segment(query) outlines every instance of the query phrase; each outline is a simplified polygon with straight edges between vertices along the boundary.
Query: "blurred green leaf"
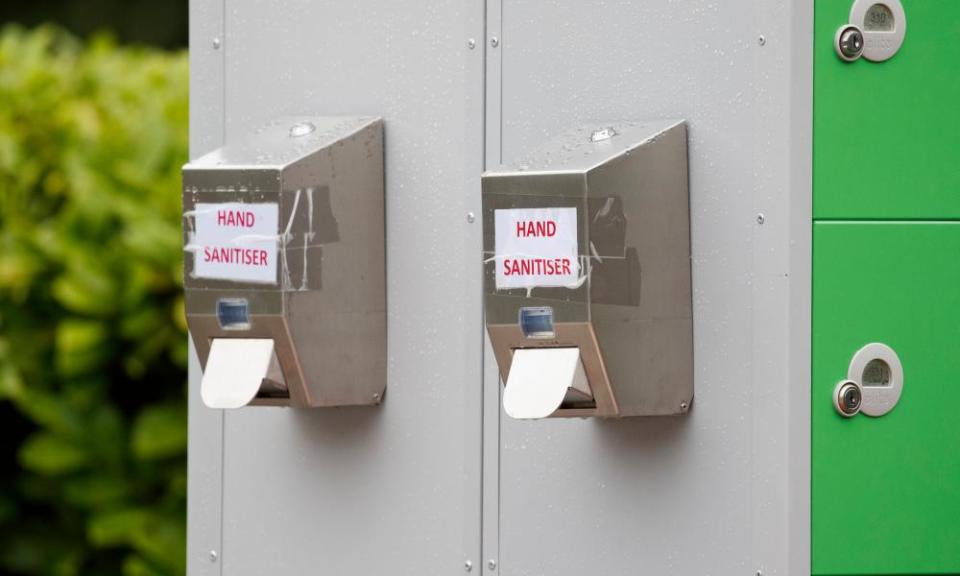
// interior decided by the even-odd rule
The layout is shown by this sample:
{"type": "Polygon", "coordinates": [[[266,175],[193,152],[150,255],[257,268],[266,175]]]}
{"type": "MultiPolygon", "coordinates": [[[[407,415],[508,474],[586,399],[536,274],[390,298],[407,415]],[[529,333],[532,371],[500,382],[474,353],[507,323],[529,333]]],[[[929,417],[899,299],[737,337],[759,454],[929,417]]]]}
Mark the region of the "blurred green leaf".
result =
{"type": "Polygon", "coordinates": [[[85,320],[70,319],[62,322],[57,326],[56,339],[58,371],[64,375],[76,375],[92,371],[100,367],[109,356],[108,337],[107,327],[98,322],[85,320]]]}
{"type": "Polygon", "coordinates": [[[152,565],[142,557],[135,555],[130,555],[125,561],[123,567],[123,572],[124,576],[165,576],[165,572],[161,571],[152,565]]]}
{"type": "Polygon", "coordinates": [[[29,438],[20,449],[19,455],[21,464],[28,470],[47,475],[58,475],[78,469],[89,462],[89,455],[82,449],[74,445],[66,439],[47,433],[36,433],[29,438]]]}
{"type": "Polygon", "coordinates": [[[84,314],[101,315],[114,311],[116,303],[114,285],[107,272],[96,270],[95,265],[85,265],[81,263],[77,263],[65,274],[56,279],[52,287],[53,295],[67,310],[84,314]]]}
{"type": "Polygon", "coordinates": [[[64,485],[64,498],[72,505],[87,509],[111,509],[121,505],[133,494],[133,488],[129,480],[121,476],[108,475],[99,469],[89,475],[68,479],[64,485]]]}
{"type": "Polygon", "coordinates": [[[169,573],[183,573],[183,568],[186,532],[183,524],[178,517],[172,517],[147,509],[128,509],[96,515],[91,519],[88,529],[90,541],[96,546],[106,548],[128,545],[134,548],[144,557],[161,566],[169,573]]]}
{"type": "Polygon", "coordinates": [[[88,527],[88,535],[92,544],[99,547],[113,547],[123,544],[130,543],[135,540],[137,534],[143,532],[153,519],[153,515],[146,509],[129,509],[104,513],[95,515],[91,520],[88,527]]]}
{"type": "Polygon", "coordinates": [[[24,388],[21,394],[16,397],[16,402],[19,409],[37,425],[64,436],[70,436],[82,433],[79,417],[71,407],[61,399],[48,392],[32,388],[24,388]]]}
{"type": "Polygon", "coordinates": [[[29,287],[38,271],[40,264],[36,259],[34,255],[30,253],[21,245],[10,243],[0,251],[0,289],[8,290],[20,299],[24,290],[29,287]]]}
{"type": "Polygon", "coordinates": [[[94,405],[85,415],[83,443],[91,454],[95,455],[100,463],[106,465],[118,465],[124,456],[125,447],[121,439],[127,432],[125,424],[117,408],[109,404],[94,405]]]}
{"type": "Polygon", "coordinates": [[[153,460],[175,456],[179,456],[185,453],[187,444],[187,428],[186,415],[180,406],[170,405],[149,407],[142,412],[136,420],[133,428],[132,445],[134,455],[141,460],[153,460]]]}
{"type": "Polygon", "coordinates": [[[22,394],[23,388],[23,382],[14,366],[10,364],[0,365],[0,399],[14,398],[22,394]]]}

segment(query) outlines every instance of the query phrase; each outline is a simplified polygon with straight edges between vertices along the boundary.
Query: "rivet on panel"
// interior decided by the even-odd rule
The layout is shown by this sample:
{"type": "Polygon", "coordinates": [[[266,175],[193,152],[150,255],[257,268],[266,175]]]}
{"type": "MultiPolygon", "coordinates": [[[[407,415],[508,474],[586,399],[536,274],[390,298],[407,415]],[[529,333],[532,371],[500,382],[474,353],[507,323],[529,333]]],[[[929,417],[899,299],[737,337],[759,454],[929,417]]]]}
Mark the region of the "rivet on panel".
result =
{"type": "Polygon", "coordinates": [[[497,48],[499,45],[499,41],[498,37],[494,36],[495,37],[491,37],[490,44],[493,48],[497,48]]]}
{"type": "Polygon", "coordinates": [[[475,214],[472,212],[468,212],[466,216],[467,222],[471,223],[475,222],[475,214]]]}
{"type": "Polygon", "coordinates": [[[766,39],[764,35],[760,35],[758,38],[758,43],[760,46],[764,46],[765,45],[767,40],[766,39]]]}
{"type": "Polygon", "coordinates": [[[214,37],[212,41],[212,46],[215,50],[219,49],[221,45],[221,41],[219,37],[214,37]]]}
{"type": "Polygon", "coordinates": [[[468,572],[472,571],[472,567],[473,567],[472,561],[468,559],[464,563],[464,569],[467,573],[468,572]]]}
{"type": "Polygon", "coordinates": [[[688,410],[689,406],[689,405],[686,401],[682,401],[680,404],[680,408],[682,412],[686,412],[688,410]]]}
{"type": "Polygon", "coordinates": [[[467,47],[471,50],[473,50],[476,46],[476,41],[474,38],[470,38],[467,42],[467,47]]]}
{"type": "Polygon", "coordinates": [[[218,559],[218,554],[216,550],[211,550],[209,553],[209,558],[210,562],[216,562],[218,559]]]}
{"type": "Polygon", "coordinates": [[[487,565],[489,570],[492,570],[490,571],[496,570],[497,566],[497,563],[495,559],[489,559],[487,565]]]}
{"type": "Polygon", "coordinates": [[[763,225],[765,221],[765,215],[761,213],[757,215],[756,220],[759,225],[763,225]]]}

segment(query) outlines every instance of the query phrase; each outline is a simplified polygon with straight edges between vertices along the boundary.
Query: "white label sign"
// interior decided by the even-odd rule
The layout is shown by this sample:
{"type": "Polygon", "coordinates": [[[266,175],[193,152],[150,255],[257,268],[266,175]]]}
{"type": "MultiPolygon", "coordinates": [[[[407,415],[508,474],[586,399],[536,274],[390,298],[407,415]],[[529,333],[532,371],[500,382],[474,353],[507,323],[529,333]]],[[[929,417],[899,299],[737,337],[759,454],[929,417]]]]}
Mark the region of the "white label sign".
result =
{"type": "Polygon", "coordinates": [[[496,289],[546,287],[577,287],[580,275],[578,251],[577,208],[543,208],[539,209],[495,209],[495,237],[496,289]]]}
{"type": "Polygon", "coordinates": [[[277,284],[278,234],[278,204],[249,204],[233,202],[229,203],[200,203],[195,206],[195,235],[192,246],[194,251],[194,273],[195,277],[272,284],[277,284]]]}

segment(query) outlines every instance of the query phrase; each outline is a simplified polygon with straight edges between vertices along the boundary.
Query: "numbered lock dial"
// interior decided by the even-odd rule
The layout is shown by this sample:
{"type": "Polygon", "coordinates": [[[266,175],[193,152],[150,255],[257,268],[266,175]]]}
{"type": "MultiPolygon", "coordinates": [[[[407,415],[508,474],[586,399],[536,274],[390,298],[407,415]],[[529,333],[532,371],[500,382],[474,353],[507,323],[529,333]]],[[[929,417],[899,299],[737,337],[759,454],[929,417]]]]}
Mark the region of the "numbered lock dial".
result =
{"type": "Polygon", "coordinates": [[[838,29],[834,42],[836,51],[839,57],[848,62],[862,58],[874,62],[880,62],[890,59],[898,52],[904,41],[907,23],[904,9],[899,0],[857,0],[853,3],[849,16],[849,21],[838,29]]]}

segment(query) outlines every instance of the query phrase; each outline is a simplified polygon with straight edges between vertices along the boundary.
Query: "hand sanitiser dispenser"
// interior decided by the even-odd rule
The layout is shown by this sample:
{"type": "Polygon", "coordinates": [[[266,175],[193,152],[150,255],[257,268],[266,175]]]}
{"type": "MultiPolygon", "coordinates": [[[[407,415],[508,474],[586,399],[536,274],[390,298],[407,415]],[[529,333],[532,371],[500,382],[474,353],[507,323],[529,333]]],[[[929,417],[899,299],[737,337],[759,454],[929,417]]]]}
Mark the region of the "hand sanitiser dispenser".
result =
{"type": "Polygon", "coordinates": [[[687,142],[686,124],[680,121],[606,123],[569,132],[537,149],[521,161],[482,175],[486,325],[505,388],[502,401],[507,414],[516,418],[541,418],[550,416],[613,417],[687,413],[693,398],[693,340],[687,142]]]}
{"type": "Polygon", "coordinates": [[[383,128],[381,119],[362,117],[287,117],[271,123],[248,138],[205,155],[183,168],[186,315],[204,373],[200,388],[204,403],[213,408],[237,408],[248,405],[308,407],[380,404],[386,383],[386,331],[383,128]]]}

